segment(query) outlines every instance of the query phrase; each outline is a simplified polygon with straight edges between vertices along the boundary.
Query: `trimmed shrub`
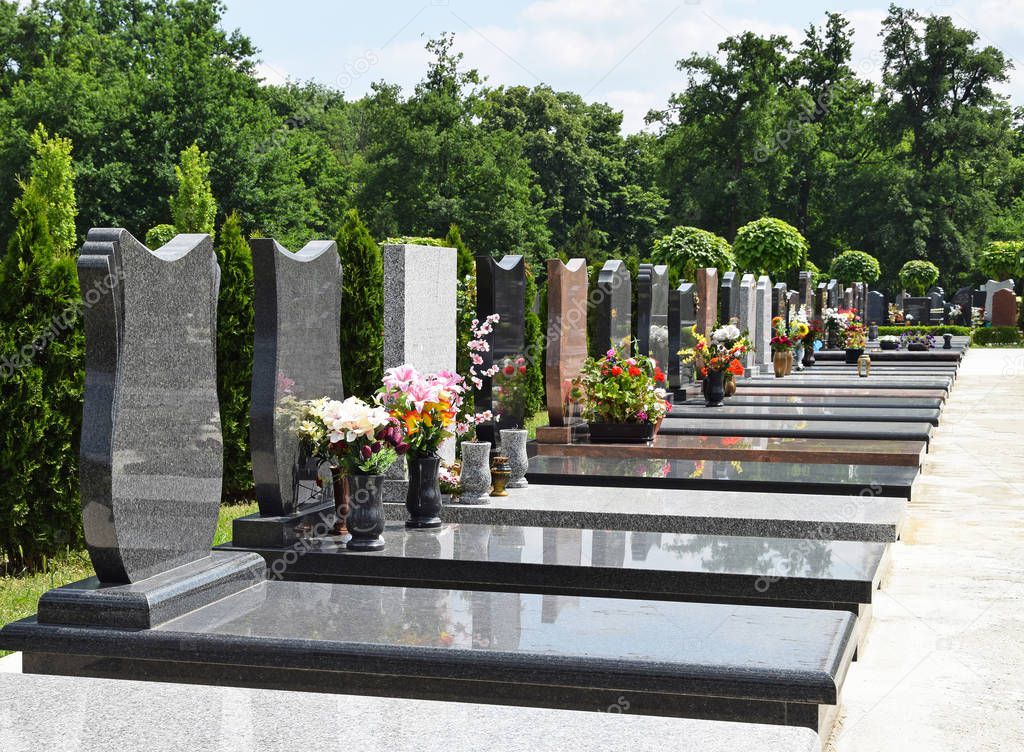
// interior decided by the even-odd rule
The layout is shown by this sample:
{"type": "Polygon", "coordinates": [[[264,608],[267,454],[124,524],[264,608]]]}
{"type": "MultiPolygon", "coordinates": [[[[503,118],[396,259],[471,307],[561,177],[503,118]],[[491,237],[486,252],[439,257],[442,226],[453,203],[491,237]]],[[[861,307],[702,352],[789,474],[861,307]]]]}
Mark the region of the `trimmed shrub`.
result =
{"type": "Polygon", "coordinates": [[[224,446],[224,496],[229,497],[244,494],[254,488],[249,447],[249,418],[254,340],[253,275],[251,251],[243,236],[238,215],[231,212],[222,225],[216,248],[221,274],[217,327],[217,377],[224,446]]]}
{"type": "Polygon", "coordinates": [[[770,217],[764,217],[747,224],[740,228],[733,243],[733,253],[737,268],[745,272],[781,275],[791,269],[805,265],[809,244],[800,232],[794,227],[782,220],[770,217]]]}
{"type": "Polygon", "coordinates": [[[830,268],[830,273],[832,277],[847,285],[857,282],[873,283],[877,281],[881,275],[881,268],[877,258],[865,252],[856,250],[847,250],[837,256],[833,261],[830,268]]]}
{"type": "Polygon", "coordinates": [[[148,248],[152,250],[158,249],[172,240],[178,233],[177,229],[174,225],[168,224],[161,224],[154,227],[147,232],[145,238],[145,243],[148,248]]]}
{"type": "Polygon", "coordinates": [[[998,281],[1006,280],[1021,273],[1021,260],[1024,255],[1024,241],[994,241],[987,244],[975,259],[975,267],[983,274],[989,278],[998,281]]]}
{"type": "Polygon", "coordinates": [[[928,288],[938,280],[940,272],[937,266],[930,261],[922,260],[912,260],[905,263],[898,273],[898,277],[901,285],[914,296],[923,296],[928,288]]]}
{"type": "MultiPolygon", "coordinates": [[[[383,375],[383,269],[381,248],[374,241],[355,209],[346,211],[344,222],[337,235],[337,241],[343,276],[343,291],[341,307],[341,342],[342,370],[345,394],[369,400],[380,386],[383,375]]],[[[414,242],[410,239],[400,242],[414,242]]]]}
{"type": "Polygon", "coordinates": [[[668,234],[654,242],[651,258],[656,263],[666,264],[679,279],[695,280],[697,269],[714,267],[718,269],[720,275],[733,268],[735,262],[731,247],[725,239],[712,233],[695,227],[680,226],[675,228],[668,234]]]}
{"type": "Polygon", "coordinates": [[[1018,345],[1022,342],[1020,330],[1015,327],[988,327],[975,330],[972,336],[972,344],[980,346],[997,345],[1018,345]]]}

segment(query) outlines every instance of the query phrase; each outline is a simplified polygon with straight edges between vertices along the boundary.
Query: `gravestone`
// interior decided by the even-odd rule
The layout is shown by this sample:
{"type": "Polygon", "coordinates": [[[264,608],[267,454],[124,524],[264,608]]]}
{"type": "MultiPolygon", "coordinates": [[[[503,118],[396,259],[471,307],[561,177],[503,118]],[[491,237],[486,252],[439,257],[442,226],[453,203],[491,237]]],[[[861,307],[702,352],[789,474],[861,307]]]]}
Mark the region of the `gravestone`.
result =
{"type": "Polygon", "coordinates": [[[813,313],[814,297],[814,290],[812,274],[810,271],[799,271],[799,305],[806,306],[809,313],[813,313]]]}
{"type": "Polygon", "coordinates": [[[999,289],[994,292],[992,296],[992,320],[991,322],[993,327],[1016,327],[1018,320],[1018,307],[1014,290],[1010,289],[999,289]]]}
{"type": "Polygon", "coordinates": [[[298,402],[324,397],[343,399],[340,345],[340,312],[342,292],[342,273],[335,241],[313,241],[294,254],[269,238],[250,239],[254,279],[254,319],[255,339],[250,416],[250,442],[255,490],[261,517],[279,517],[296,513],[301,505],[332,500],[331,482],[318,483],[318,463],[303,452],[296,431],[298,402]]]}
{"type": "MultiPolygon", "coordinates": [[[[736,291],[737,299],[737,310],[738,326],[741,331],[745,331],[756,349],[764,349],[757,346],[757,283],[755,277],[751,274],[743,274],[739,285],[736,291]]],[[[755,352],[749,352],[744,357],[743,364],[750,376],[755,374],[757,362],[755,352]]]]}
{"type": "Polygon", "coordinates": [[[972,294],[971,288],[967,287],[962,287],[954,295],[952,301],[954,306],[960,306],[960,313],[955,323],[964,326],[969,326],[971,322],[972,294]]]}
{"type": "Polygon", "coordinates": [[[866,315],[865,323],[870,324],[885,325],[887,318],[887,308],[885,295],[878,290],[872,290],[867,294],[866,315]]]}
{"type": "Polygon", "coordinates": [[[697,270],[696,298],[697,318],[697,333],[708,336],[714,328],[718,315],[718,273],[716,268],[703,268],[697,270]]]}
{"type": "Polygon", "coordinates": [[[643,263],[639,265],[637,284],[637,341],[639,353],[653,358],[661,368],[667,367],[669,350],[668,339],[668,315],[669,293],[668,266],[643,263]]]}
{"type": "Polygon", "coordinates": [[[603,356],[608,349],[614,347],[624,347],[628,353],[631,346],[631,312],[632,300],[630,272],[622,260],[607,260],[599,273],[596,290],[591,293],[590,298],[593,308],[590,315],[594,316],[594,336],[591,346],[591,354],[596,357],[603,356]]]}
{"type": "Polygon", "coordinates": [[[900,292],[896,295],[894,303],[898,311],[903,311],[905,301],[911,296],[904,290],[900,292]]]}
{"type": "Polygon", "coordinates": [[[903,302],[903,311],[905,317],[909,323],[916,325],[928,324],[930,317],[931,299],[927,297],[906,297],[903,302]]]}
{"type": "Polygon", "coordinates": [[[826,284],[827,300],[827,304],[829,308],[835,309],[839,307],[842,301],[843,292],[837,280],[831,278],[826,284]]]}
{"type": "Polygon", "coordinates": [[[820,282],[817,286],[813,313],[815,319],[821,320],[825,309],[829,307],[828,300],[828,286],[827,282],[820,282]]]}
{"type": "Polygon", "coordinates": [[[972,300],[972,308],[984,309],[986,302],[987,294],[984,286],[980,286],[979,288],[972,291],[971,302],[972,300]]]}
{"type": "Polygon", "coordinates": [[[720,288],[720,314],[719,321],[724,324],[728,323],[733,319],[738,317],[738,299],[739,295],[738,288],[738,281],[736,272],[732,271],[727,271],[722,276],[720,288]]]}
{"type": "Polygon", "coordinates": [[[993,296],[996,291],[1002,289],[1014,290],[1014,280],[997,281],[989,280],[984,284],[985,295],[984,312],[985,321],[992,322],[993,296]]]}
{"type": "Polygon", "coordinates": [[[931,290],[928,295],[930,302],[930,311],[929,324],[940,324],[944,321],[946,309],[946,302],[940,288],[931,290]]]}
{"type": "Polygon", "coordinates": [[[842,304],[845,309],[851,309],[855,307],[854,300],[854,292],[852,287],[846,287],[842,293],[842,304]]]}
{"type": "Polygon", "coordinates": [[[927,295],[930,297],[937,294],[940,298],[945,299],[945,294],[943,286],[934,285],[927,291],[927,295]]]}
{"type": "Polygon", "coordinates": [[[545,395],[550,427],[565,435],[563,443],[568,443],[570,425],[573,416],[568,414],[568,395],[570,382],[578,376],[587,354],[587,313],[588,271],[585,259],[572,259],[566,265],[557,259],[549,259],[547,263],[548,283],[548,313],[545,373],[545,395]]]}
{"type": "Polygon", "coordinates": [[[788,289],[785,282],[779,282],[774,285],[772,293],[771,306],[771,318],[780,317],[788,324],[789,318],[789,308],[788,289]]]}
{"type": "Polygon", "coordinates": [[[697,303],[694,283],[682,281],[676,290],[671,291],[669,299],[669,334],[668,347],[669,353],[667,377],[669,389],[674,392],[690,382],[692,365],[682,363],[679,354],[680,350],[692,348],[696,342],[690,330],[697,324],[697,303]]]}
{"type": "Polygon", "coordinates": [[[853,288],[853,305],[862,319],[866,316],[866,305],[867,301],[866,297],[867,289],[867,285],[862,282],[854,282],[852,286],[853,288]]]}
{"type": "Polygon", "coordinates": [[[799,293],[794,290],[787,291],[787,303],[786,308],[789,322],[792,322],[802,306],[800,302],[801,297],[799,293]]]}
{"type": "Polygon", "coordinates": [[[482,376],[482,386],[474,391],[476,412],[491,410],[500,417],[495,423],[481,424],[476,431],[480,441],[490,441],[494,447],[499,430],[509,428],[522,428],[525,417],[525,387],[528,377],[520,360],[539,358],[542,353],[526,352],[525,335],[525,259],[521,256],[506,255],[500,261],[490,256],[476,256],[477,279],[476,317],[481,321],[496,313],[499,317],[488,340],[490,348],[482,354],[483,362],[478,370],[482,372],[496,365],[500,368],[493,377],[482,376]]]}
{"type": "Polygon", "coordinates": [[[756,346],[755,363],[760,371],[768,370],[772,357],[770,342],[773,335],[771,323],[772,319],[772,308],[773,290],[771,281],[768,276],[759,276],[756,285],[755,320],[756,337],[755,348],[756,346]]]}

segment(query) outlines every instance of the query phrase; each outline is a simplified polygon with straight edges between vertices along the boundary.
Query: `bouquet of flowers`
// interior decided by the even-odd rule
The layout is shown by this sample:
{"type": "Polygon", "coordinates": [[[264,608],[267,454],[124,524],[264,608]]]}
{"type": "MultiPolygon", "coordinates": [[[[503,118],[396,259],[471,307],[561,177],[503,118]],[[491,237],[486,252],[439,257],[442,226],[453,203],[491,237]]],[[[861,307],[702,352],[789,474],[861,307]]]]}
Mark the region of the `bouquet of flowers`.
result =
{"type": "Polygon", "coordinates": [[[795,317],[791,320],[788,334],[791,340],[798,344],[802,343],[808,337],[811,332],[811,328],[807,318],[806,307],[801,306],[795,317]]]}
{"type": "Polygon", "coordinates": [[[702,377],[706,376],[709,371],[724,371],[735,376],[742,376],[745,371],[740,359],[743,355],[752,350],[746,331],[741,332],[735,324],[730,324],[719,327],[712,332],[710,339],[700,339],[695,346],[696,355],[702,361],[701,372],[702,377]]]}
{"type": "Polygon", "coordinates": [[[583,417],[592,423],[657,423],[671,408],[664,385],[665,374],[653,359],[641,355],[630,357],[619,348],[612,348],[600,359],[589,358],[585,361],[580,374],[573,382],[571,398],[583,404],[583,417]]]}
{"type": "Polygon", "coordinates": [[[858,321],[848,325],[844,331],[845,348],[849,349],[864,349],[867,342],[867,334],[864,325],[858,321]]]}
{"type": "Polygon", "coordinates": [[[894,304],[890,303],[888,306],[888,317],[891,324],[901,324],[905,323],[904,315],[902,310],[894,304]]]}
{"type": "Polygon", "coordinates": [[[445,371],[429,374],[421,374],[409,364],[386,370],[383,388],[377,392],[377,400],[382,407],[403,426],[410,453],[417,456],[434,455],[444,441],[456,435],[456,420],[463,403],[465,388],[463,379],[460,375],[445,371]]]}
{"type": "Polygon", "coordinates": [[[855,309],[830,309],[823,310],[824,330],[828,340],[834,347],[846,339],[846,330],[852,325],[861,323],[855,309]]]}
{"type": "Polygon", "coordinates": [[[323,398],[300,403],[301,411],[298,433],[314,457],[344,469],[347,474],[377,475],[386,472],[397,459],[409,449],[398,421],[379,405],[371,405],[355,397],[350,397],[342,402],[323,398]]]}
{"type": "Polygon", "coordinates": [[[791,338],[786,330],[784,319],[781,317],[774,317],[771,322],[773,331],[773,336],[770,341],[771,352],[774,354],[787,352],[793,350],[797,343],[791,338]]]}
{"type": "Polygon", "coordinates": [[[929,350],[933,348],[935,343],[935,339],[933,335],[919,331],[912,330],[903,334],[901,338],[901,344],[904,349],[925,349],[929,350]]]}

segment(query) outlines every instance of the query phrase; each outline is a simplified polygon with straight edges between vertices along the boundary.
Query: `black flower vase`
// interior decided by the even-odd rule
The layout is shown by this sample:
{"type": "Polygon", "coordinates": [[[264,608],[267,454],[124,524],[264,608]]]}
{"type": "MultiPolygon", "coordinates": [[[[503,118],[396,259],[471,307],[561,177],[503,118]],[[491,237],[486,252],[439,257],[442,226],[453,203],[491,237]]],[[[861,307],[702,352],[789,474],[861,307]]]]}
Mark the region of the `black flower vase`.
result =
{"type": "Polygon", "coordinates": [[[722,406],[725,395],[725,372],[709,370],[704,380],[705,388],[705,399],[707,407],[715,407],[722,406]]]}
{"type": "Polygon", "coordinates": [[[422,529],[440,527],[442,523],[439,514],[442,507],[442,501],[439,483],[439,473],[440,459],[437,455],[414,456],[407,456],[409,482],[406,503],[409,519],[405,522],[408,528],[422,529]]]}
{"type": "Polygon", "coordinates": [[[382,535],[385,525],[383,502],[385,475],[363,475],[357,474],[348,476],[348,488],[349,494],[346,526],[351,537],[345,546],[351,551],[380,551],[386,546],[382,535]]]}
{"type": "Polygon", "coordinates": [[[805,368],[813,366],[816,362],[813,344],[813,340],[810,344],[805,346],[804,350],[802,363],[805,368]]]}

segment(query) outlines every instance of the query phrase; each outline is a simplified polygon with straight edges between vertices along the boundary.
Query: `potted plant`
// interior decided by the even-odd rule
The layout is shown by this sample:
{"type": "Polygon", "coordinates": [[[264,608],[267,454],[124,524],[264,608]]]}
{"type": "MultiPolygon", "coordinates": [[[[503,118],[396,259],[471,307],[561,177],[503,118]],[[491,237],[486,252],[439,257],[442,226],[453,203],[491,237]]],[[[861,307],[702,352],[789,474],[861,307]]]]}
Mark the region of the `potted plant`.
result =
{"type": "Polygon", "coordinates": [[[864,325],[857,320],[851,320],[848,324],[844,332],[845,356],[845,362],[848,364],[856,364],[863,353],[866,346],[867,338],[866,331],[864,325]]]}
{"type": "Polygon", "coordinates": [[[775,377],[781,378],[791,371],[792,366],[794,343],[786,331],[784,321],[780,316],[772,319],[773,336],[770,340],[770,345],[773,358],[773,366],[775,377]]]}
{"type": "Polygon", "coordinates": [[[879,345],[882,350],[896,350],[900,347],[901,337],[894,335],[883,335],[878,338],[879,345]]]}
{"type": "Polygon", "coordinates": [[[465,388],[462,376],[446,371],[423,375],[410,365],[406,364],[385,371],[384,386],[378,393],[378,400],[404,427],[408,449],[407,459],[409,480],[406,504],[409,515],[406,526],[412,528],[436,528],[442,525],[439,515],[442,505],[439,483],[440,458],[437,452],[443,443],[456,435],[457,416],[463,403],[465,388]]]}
{"type": "Polygon", "coordinates": [[[408,450],[400,423],[381,406],[369,404],[355,397],[350,397],[342,402],[325,398],[304,402],[297,432],[312,455],[330,463],[339,517],[344,517],[348,535],[347,548],[358,551],[373,551],[382,549],[385,545],[382,537],[385,521],[383,506],[384,475],[401,454],[408,450]]]}
{"type": "Polygon", "coordinates": [[[737,377],[744,375],[744,368],[740,359],[748,352],[752,351],[746,332],[741,332],[736,325],[730,323],[714,330],[710,338],[698,340],[695,349],[702,363],[701,376],[704,382],[704,394],[706,406],[711,407],[721,406],[725,397],[726,375],[737,377]]]}
{"type": "Polygon", "coordinates": [[[630,357],[622,348],[611,348],[600,359],[588,358],[584,363],[579,376],[574,380],[572,396],[583,405],[583,415],[590,425],[591,442],[642,443],[653,439],[656,427],[671,408],[664,387],[665,375],[649,357],[639,355],[630,357]]]}
{"type": "Polygon", "coordinates": [[[902,335],[902,346],[909,351],[923,352],[932,349],[935,343],[935,339],[933,335],[919,331],[909,331],[902,335]]]}

